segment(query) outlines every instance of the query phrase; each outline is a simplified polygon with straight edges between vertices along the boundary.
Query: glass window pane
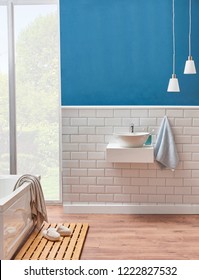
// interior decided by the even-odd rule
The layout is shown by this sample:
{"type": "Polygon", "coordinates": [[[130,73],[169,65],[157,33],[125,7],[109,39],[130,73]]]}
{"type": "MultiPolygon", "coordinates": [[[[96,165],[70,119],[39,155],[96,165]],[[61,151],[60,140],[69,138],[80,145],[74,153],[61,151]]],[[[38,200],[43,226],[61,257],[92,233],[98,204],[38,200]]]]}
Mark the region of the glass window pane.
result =
{"type": "Polygon", "coordinates": [[[8,35],[7,18],[7,7],[5,6],[0,6],[0,62],[0,174],[9,174],[9,118],[9,102],[8,81],[8,40],[7,33],[8,35]]]}
{"type": "Polygon", "coordinates": [[[59,59],[58,30],[57,5],[21,5],[15,7],[15,36],[16,58],[16,91],[17,137],[17,170],[18,174],[23,174],[28,173],[41,175],[41,181],[46,200],[55,200],[59,199],[59,59]]]}

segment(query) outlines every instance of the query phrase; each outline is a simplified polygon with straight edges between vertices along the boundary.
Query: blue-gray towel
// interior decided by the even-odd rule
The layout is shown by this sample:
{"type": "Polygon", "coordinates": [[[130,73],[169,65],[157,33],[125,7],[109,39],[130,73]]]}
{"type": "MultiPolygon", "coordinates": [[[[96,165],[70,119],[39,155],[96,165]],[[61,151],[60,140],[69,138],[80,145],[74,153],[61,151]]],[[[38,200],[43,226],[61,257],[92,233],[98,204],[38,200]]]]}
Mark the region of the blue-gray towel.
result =
{"type": "Polygon", "coordinates": [[[172,170],[176,168],[179,162],[179,159],[171,128],[167,117],[165,116],[163,119],[158,133],[156,142],[154,150],[154,155],[156,160],[161,168],[168,168],[172,169],[172,170]]]}

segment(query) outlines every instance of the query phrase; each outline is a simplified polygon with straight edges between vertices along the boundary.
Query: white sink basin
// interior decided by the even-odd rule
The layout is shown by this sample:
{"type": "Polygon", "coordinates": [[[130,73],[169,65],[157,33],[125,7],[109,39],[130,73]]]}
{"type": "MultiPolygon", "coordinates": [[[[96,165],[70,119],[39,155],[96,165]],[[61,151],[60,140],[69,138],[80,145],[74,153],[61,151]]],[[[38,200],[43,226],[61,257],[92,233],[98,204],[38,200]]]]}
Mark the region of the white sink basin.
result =
{"type": "Polygon", "coordinates": [[[122,147],[126,147],[130,148],[135,147],[142,147],[146,141],[150,134],[151,133],[145,132],[135,132],[133,133],[117,133],[113,134],[116,136],[117,141],[120,145],[122,147]]]}

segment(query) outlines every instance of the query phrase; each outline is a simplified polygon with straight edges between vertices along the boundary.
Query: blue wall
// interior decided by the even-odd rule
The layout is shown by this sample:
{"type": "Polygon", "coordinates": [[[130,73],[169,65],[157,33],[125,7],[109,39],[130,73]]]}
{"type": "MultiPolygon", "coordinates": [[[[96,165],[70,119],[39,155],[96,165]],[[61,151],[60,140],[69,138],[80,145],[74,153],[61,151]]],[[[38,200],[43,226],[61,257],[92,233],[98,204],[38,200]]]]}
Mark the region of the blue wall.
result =
{"type": "MultiPolygon", "coordinates": [[[[199,75],[183,75],[185,61],[188,55],[188,0],[175,0],[176,54],[176,72],[181,89],[181,93],[167,93],[168,82],[172,72],[172,0],[60,0],[61,47],[61,77],[62,105],[199,105],[199,75]]],[[[199,74],[199,2],[199,0],[192,0],[192,53],[199,74]]]]}

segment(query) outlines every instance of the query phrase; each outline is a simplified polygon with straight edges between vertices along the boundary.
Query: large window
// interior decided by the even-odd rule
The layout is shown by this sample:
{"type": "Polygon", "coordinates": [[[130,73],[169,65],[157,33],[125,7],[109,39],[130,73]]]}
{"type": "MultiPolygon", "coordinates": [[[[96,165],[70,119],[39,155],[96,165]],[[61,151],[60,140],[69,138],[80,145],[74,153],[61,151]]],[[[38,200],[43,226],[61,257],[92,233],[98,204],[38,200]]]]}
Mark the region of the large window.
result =
{"type": "MultiPolygon", "coordinates": [[[[41,175],[41,182],[46,200],[60,200],[60,196],[59,139],[59,112],[60,108],[59,87],[59,63],[58,8],[55,1],[46,0],[36,1],[8,1],[13,3],[12,7],[7,6],[8,11],[8,15],[11,19],[10,30],[9,30],[11,38],[8,48],[12,48],[10,58],[14,61],[9,61],[9,66],[13,68],[8,76],[11,82],[10,91],[15,91],[10,93],[10,102],[14,104],[15,124],[14,130],[10,137],[11,141],[10,149],[15,155],[14,160],[16,168],[14,173],[21,174],[37,174],[41,175]],[[13,144],[12,134],[15,140],[13,144]]],[[[3,85],[6,89],[6,78],[3,85]]],[[[10,129],[12,130],[13,123],[10,123],[10,129]]],[[[6,107],[9,102],[5,99],[6,107]]],[[[4,153],[9,155],[8,151],[4,153]]]]}

